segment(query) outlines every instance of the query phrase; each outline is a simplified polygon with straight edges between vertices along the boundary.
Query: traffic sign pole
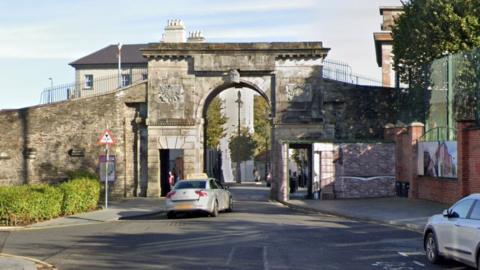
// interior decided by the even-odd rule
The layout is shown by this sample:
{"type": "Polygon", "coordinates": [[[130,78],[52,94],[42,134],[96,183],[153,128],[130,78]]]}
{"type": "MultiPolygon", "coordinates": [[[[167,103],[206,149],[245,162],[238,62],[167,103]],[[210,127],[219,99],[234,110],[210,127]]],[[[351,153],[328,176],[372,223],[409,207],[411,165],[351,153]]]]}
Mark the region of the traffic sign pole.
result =
{"type": "Polygon", "coordinates": [[[109,144],[105,144],[106,148],[106,154],[105,171],[105,209],[109,208],[108,207],[108,173],[109,155],[109,144]]]}
{"type": "Polygon", "coordinates": [[[109,146],[112,145],[116,144],[116,142],[112,135],[111,131],[108,129],[108,125],[107,124],[107,128],[99,139],[98,144],[102,144],[105,145],[105,149],[106,153],[105,158],[105,209],[108,208],[108,177],[109,157],[109,146]]]}

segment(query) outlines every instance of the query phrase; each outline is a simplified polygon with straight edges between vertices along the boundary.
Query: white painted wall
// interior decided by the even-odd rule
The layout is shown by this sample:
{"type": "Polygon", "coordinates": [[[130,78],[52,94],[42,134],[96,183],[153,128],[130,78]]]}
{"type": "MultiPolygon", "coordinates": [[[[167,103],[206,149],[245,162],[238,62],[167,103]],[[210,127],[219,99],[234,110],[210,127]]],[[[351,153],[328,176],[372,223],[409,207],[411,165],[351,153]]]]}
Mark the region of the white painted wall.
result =
{"type": "MultiPolygon", "coordinates": [[[[83,97],[109,91],[115,90],[119,87],[118,80],[118,69],[114,68],[90,68],[84,69],[80,68],[76,70],[76,76],[75,80],[76,84],[74,88],[75,89],[71,89],[72,93],[70,94],[76,97],[83,97]],[[85,74],[93,75],[94,84],[92,88],[88,89],[85,88],[85,74]]],[[[133,82],[142,80],[142,76],[147,73],[147,67],[122,67],[122,74],[131,74],[131,82],[133,82]]]]}

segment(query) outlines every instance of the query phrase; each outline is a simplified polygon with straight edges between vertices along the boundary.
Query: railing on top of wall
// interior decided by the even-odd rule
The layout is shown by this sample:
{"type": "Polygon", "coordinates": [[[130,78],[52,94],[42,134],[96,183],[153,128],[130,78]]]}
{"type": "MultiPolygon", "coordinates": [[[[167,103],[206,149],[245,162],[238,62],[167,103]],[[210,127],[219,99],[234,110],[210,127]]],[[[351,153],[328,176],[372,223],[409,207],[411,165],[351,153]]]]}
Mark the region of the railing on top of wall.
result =
{"type": "Polygon", "coordinates": [[[420,137],[418,139],[419,142],[444,141],[456,141],[457,134],[457,130],[455,128],[447,127],[436,127],[428,130],[420,137]]]}
{"type": "Polygon", "coordinates": [[[147,79],[147,69],[143,70],[137,70],[127,73],[123,73],[120,84],[119,81],[118,74],[100,77],[101,78],[95,78],[91,81],[82,80],[77,82],[59,85],[47,88],[42,91],[40,99],[40,104],[46,104],[86,97],[90,97],[99,95],[114,91],[127,86],[147,79]]]}
{"type": "MultiPolygon", "coordinates": [[[[98,78],[94,78],[92,82],[87,82],[83,80],[73,83],[59,85],[47,88],[42,91],[40,99],[40,104],[46,104],[84,97],[89,97],[104,94],[146,79],[147,75],[147,69],[145,69],[121,74],[130,76],[128,80],[124,77],[120,86],[118,82],[118,74],[114,74],[98,78]]],[[[334,60],[324,60],[322,73],[324,78],[357,85],[376,86],[382,86],[382,82],[353,73],[351,68],[347,63],[334,60]]]]}
{"type": "Polygon", "coordinates": [[[322,74],[323,78],[334,80],[338,81],[357,85],[374,86],[382,86],[382,82],[377,80],[360,75],[353,73],[351,66],[344,62],[335,60],[329,60],[324,60],[322,74]]]}

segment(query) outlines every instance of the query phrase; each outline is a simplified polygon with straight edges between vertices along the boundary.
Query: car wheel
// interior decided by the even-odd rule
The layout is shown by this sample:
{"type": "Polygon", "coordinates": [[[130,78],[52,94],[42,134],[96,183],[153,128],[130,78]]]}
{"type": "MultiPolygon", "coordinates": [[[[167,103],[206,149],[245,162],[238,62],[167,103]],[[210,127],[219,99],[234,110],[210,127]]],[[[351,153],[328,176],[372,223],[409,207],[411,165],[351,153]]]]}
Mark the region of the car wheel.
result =
{"type": "Polygon", "coordinates": [[[218,215],[219,210],[218,209],[218,203],[216,200],[214,203],[213,209],[210,215],[213,217],[217,217],[218,215]]]}
{"type": "Polygon", "coordinates": [[[438,250],[438,245],[434,233],[431,232],[430,231],[425,239],[425,249],[427,258],[430,262],[434,264],[438,262],[440,258],[438,250]]]}
{"type": "Polygon", "coordinates": [[[231,196],[229,199],[229,206],[226,211],[228,212],[232,212],[233,210],[233,200],[231,196]]]}
{"type": "Polygon", "coordinates": [[[480,270],[480,251],[479,254],[477,256],[477,269],[480,270]]]}
{"type": "Polygon", "coordinates": [[[168,212],[167,213],[167,219],[174,219],[176,216],[176,214],[172,211],[168,212]]]}

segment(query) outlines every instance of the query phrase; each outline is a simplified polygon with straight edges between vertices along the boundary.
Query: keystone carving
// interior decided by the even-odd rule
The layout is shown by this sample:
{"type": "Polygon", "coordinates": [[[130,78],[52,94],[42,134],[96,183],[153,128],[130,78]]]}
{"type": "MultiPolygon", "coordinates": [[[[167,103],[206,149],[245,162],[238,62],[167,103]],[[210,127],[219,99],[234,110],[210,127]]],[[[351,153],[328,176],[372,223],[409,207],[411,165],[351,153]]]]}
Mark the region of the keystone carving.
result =
{"type": "Polygon", "coordinates": [[[228,83],[240,83],[240,74],[238,70],[234,69],[231,69],[225,79],[225,82],[228,83]]]}

